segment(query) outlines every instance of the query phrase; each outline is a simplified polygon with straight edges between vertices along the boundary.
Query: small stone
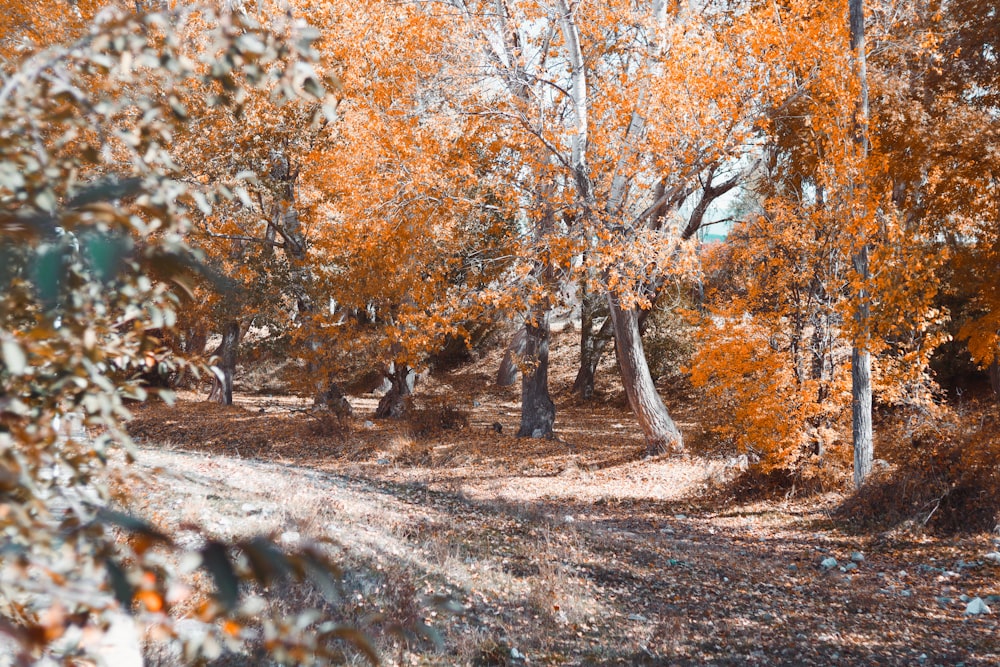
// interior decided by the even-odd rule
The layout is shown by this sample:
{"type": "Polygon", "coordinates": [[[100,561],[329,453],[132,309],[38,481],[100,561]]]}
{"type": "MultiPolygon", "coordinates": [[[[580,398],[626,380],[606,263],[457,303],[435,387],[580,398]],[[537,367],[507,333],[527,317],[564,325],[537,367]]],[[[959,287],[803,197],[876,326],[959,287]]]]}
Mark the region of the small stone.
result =
{"type": "Polygon", "coordinates": [[[380,465],[388,465],[390,462],[390,460],[386,458],[380,458],[376,460],[376,463],[380,465]]]}
{"type": "Polygon", "coordinates": [[[970,599],[967,595],[963,594],[959,596],[959,600],[964,603],[966,603],[970,601],[970,599]]]}
{"type": "Polygon", "coordinates": [[[927,661],[928,657],[925,653],[922,653],[918,658],[918,660],[921,664],[927,661]]]}
{"type": "Polygon", "coordinates": [[[904,597],[910,597],[913,595],[913,591],[909,589],[905,589],[899,594],[904,597]]]}
{"type": "Polygon", "coordinates": [[[674,529],[670,528],[664,528],[660,530],[661,535],[662,534],[669,535],[674,535],[675,533],[674,529]]]}
{"type": "Polygon", "coordinates": [[[845,565],[844,569],[849,572],[858,569],[858,564],[855,562],[850,562],[845,565]]]}
{"type": "Polygon", "coordinates": [[[565,523],[573,523],[575,522],[575,518],[571,515],[565,515],[563,519],[565,523]]]}
{"type": "Polygon", "coordinates": [[[983,557],[987,560],[995,563],[1000,564],[1000,552],[992,552],[988,553],[983,557]]]}
{"type": "Polygon", "coordinates": [[[532,436],[530,436],[534,439],[538,439],[542,438],[544,434],[543,430],[539,428],[534,430],[533,429],[532,436]]]}
{"type": "Polygon", "coordinates": [[[481,406],[481,403],[477,400],[473,400],[472,404],[473,408],[477,408],[481,406]]]}
{"type": "Polygon", "coordinates": [[[864,555],[860,552],[853,552],[850,557],[851,561],[857,563],[861,563],[865,561],[864,555]]]}
{"type": "Polygon", "coordinates": [[[512,659],[517,660],[525,660],[526,656],[515,647],[511,649],[510,654],[512,659]]]}
{"type": "Polygon", "coordinates": [[[787,567],[788,570],[792,572],[796,572],[798,569],[797,565],[793,563],[794,564],[789,564],[787,567]]]}
{"type": "Polygon", "coordinates": [[[836,559],[832,557],[827,557],[821,561],[820,565],[823,569],[828,570],[832,569],[838,566],[838,563],[836,559]]]}
{"type": "Polygon", "coordinates": [[[677,520],[684,520],[687,518],[685,514],[677,514],[673,517],[677,520]]]}
{"type": "Polygon", "coordinates": [[[990,614],[992,613],[990,608],[981,598],[976,597],[969,602],[964,613],[966,615],[971,615],[990,614]]]}
{"type": "Polygon", "coordinates": [[[368,430],[372,429],[376,426],[375,425],[372,421],[368,420],[367,420],[363,422],[363,428],[368,430]]]}
{"type": "Polygon", "coordinates": [[[631,614],[628,616],[628,620],[639,622],[648,622],[648,619],[644,616],[640,614],[631,614]]]}

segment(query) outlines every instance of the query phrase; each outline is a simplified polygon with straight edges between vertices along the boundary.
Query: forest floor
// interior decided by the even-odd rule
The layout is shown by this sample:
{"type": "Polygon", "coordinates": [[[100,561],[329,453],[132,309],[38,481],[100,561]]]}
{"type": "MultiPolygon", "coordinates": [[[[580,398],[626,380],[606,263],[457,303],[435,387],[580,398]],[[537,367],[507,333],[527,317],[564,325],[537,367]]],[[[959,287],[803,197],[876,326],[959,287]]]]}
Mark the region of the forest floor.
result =
{"type": "MultiPolygon", "coordinates": [[[[140,405],[129,428],[140,445],[138,474],[153,472],[129,489],[134,511],[167,528],[191,521],[220,537],[267,533],[280,541],[327,540],[339,545],[337,556],[350,572],[342,618],[359,623],[376,609],[406,624],[424,620],[441,632],[444,644],[381,642],[385,664],[484,665],[1000,665],[1000,564],[985,556],[999,549],[992,534],[932,539],[911,528],[861,535],[847,531],[830,517],[844,496],[836,493],[739,504],[721,490],[736,471],[723,456],[643,460],[641,436],[622,400],[607,388],[603,402],[581,403],[558,391],[567,381],[556,379],[556,440],[517,439],[518,389],[495,387],[483,364],[440,375],[421,387],[430,417],[403,422],[369,420],[377,398],[352,396],[356,416],[344,422],[318,419],[305,410],[307,401],[286,396],[240,395],[232,408],[201,402],[202,395],[184,394],[174,408],[159,404],[140,405]],[[444,401],[466,414],[468,424],[435,423],[444,401]],[[433,609],[426,600],[441,593],[452,597],[463,610],[452,614],[433,609]],[[995,607],[994,614],[966,615],[967,602],[978,597],[995,607]]],[[[694,438],[695,426],[680,408],[681,426],[694,438]]]]}

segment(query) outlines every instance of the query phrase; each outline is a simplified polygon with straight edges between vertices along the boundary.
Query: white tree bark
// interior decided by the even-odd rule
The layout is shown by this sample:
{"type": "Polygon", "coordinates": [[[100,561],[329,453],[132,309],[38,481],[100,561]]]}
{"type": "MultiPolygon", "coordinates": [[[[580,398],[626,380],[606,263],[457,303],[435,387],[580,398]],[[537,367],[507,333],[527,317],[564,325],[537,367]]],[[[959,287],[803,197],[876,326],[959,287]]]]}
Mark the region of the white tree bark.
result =
{"type": "MultiPolygon", "coordinates": [[[[855,271],[861,286],[857,296],[858,301],[856,313],[858,328],[852,351],[852,438],[854,454],[854,481],[856,489],[861,487],[872,468],[873,454],[872,399],[870,343],[870,297],[867,286],[870,276],[868,240],[864,238],[853,259],[855,271]]],[[[860,92],[856,110],[857,141],[862,162],[868,155],[869,105],[863,0],[849,0],[850,41],[853,59],[860,86],[860,92]]]]}

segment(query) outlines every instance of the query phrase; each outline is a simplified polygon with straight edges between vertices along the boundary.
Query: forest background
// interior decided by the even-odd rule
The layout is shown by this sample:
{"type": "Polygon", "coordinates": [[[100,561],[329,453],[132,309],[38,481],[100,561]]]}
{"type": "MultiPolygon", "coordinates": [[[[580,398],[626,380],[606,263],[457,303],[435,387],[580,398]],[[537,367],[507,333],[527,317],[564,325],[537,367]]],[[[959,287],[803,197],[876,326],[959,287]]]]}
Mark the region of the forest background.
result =
{"type": "MultiPolygon", "coordinates": [[[[601,401],[594,387],[609,349],[649,457],[682,456],[688,448],[661,395],[699,406],[700,437],[745,462],[752,485],[768,489],[857,489],[862,503],[876,462],[922,471],[973,530],[993,528],[998,487],[992,405],[970,418],[962,400],[1000,393],[1000,232],[996,168],[1000,135],[997,6],[985,0],[870,1],[540,2],[174,3],[6,2],[0,36],[0,349],[1,522],[12,546],[1,555],[9,601],[74,593],[73,604],[103,613],[117,604],[159,613],[172,594],[160,551],[185,549],[156,527],[104,506],[110,490],[96,479],[110,451],[128,443],[126,403],[211,380],[213,400],[231,404],[238,361],[279,364],[285,386],[330,411],[331,430],[350,418],[350,394],[381,390],[375,418],[411,419],[420,405],[419,375],[471,362],[499,345],[507,350],[493,383],[522,383],[518,438],[554,438],[560,422],[548,383],[553,321],[579,326],[579,355],[572,391],[582,401],[601,401]],[[65,439],[61,423],[77,415],[95,437],[65,439]]],[[[329,588],[329,557],[311,547],[286,553],[264,538],[230,545],[208,537],[194,552],[218,589],[202,615],[234,636],[260,614],[237,594],[243,577],[267,584],[279,571],[329,588]]],[[[326,640],[373,650],[356,629],[275,619],[268,650],[322,654],[326,640]]],[[[33,656],[63,634],[74,615],[15,601],[3,627],[33,656]]],[[[435,407],[437,420],[461,419],[452,404],[435,407]]]]}

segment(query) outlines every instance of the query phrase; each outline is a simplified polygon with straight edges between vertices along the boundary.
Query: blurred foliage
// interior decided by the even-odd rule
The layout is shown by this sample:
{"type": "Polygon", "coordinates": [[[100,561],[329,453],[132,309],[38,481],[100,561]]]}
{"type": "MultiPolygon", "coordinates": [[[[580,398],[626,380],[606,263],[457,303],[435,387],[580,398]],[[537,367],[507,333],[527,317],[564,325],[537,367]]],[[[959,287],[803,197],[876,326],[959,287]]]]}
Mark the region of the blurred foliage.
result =
{"type": "Polygon", "coordinates": [[[180,643],[185,661],[208,660],[254,636],[277,661],[301,664],[342,659],[346,645],[377,663],[370,642],[356,629],[327,622],[314,613],[283,614],[262,598],[247,594],[249,581],[265,586],[285,580],[306,581],[331,601],[337,598],[338,571],[319,548],[309,545],[288,554],[263,537],[228,545],[205,537],[193,551],[141,520],[110,509],[110,494],[102,473],[112,449],[121,448],[131,456],[131,443],[123,428],[127,400],[147,398],[139,376],[151,370],[174,372],[186,363],[168,355],[157,333],[174,326],[184,293],[198,274],[212,279],[200,256],[183,241],[191,209],[205,202],[232,198],[234,193],[180,180],[166,147],[188,118],[181,100],[202,94],[202,104],[239,111],[241,92],[235,80],[267,88],[280,100],[302,98],[306,88],[319,114],[325,94],[310,74],[310,43],[318,34],[298,21],[264,30],[246,16],[190,6],[150,14],[106,7],[87,25],[76,25],[69,41],[27,51],[0,64],[0,532],[0,630],[18,644],[17,664],[31,664],[44,655],[68,663],[91,654],[114,616],[124,611],[155,638],[180,643]],[[216,593],[195,612],[205,631],[182,642],[170,612],[185,596],[178,577],[195,566],[205,570],[216,593]],[[194,27],[197,60],[180,51],[175,28],[194,27]]]}

